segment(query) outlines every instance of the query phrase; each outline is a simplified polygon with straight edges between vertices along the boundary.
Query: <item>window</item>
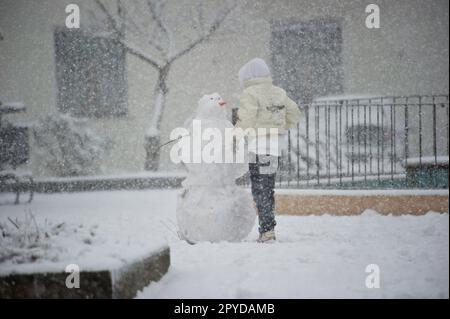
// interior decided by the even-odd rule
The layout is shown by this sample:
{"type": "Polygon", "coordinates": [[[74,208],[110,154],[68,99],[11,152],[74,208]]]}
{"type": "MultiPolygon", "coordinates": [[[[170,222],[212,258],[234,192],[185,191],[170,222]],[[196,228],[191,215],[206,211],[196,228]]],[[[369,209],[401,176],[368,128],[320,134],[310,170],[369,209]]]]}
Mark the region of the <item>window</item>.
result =
{"type": "Polygon", "coordinates": [[[273,74],[275,82],[282,86],[293,99],[304,103],[309,103],[317,97],[339,94],[343,92],[342,42],[342,21],[337,18],[328,18],[324,17],[305,21],[285,19],[281,21],[273,21],[271,43],[273,74]]]}
{"type": "Polygon", "coordinates": [[[99,118],[123,116],[127,114],[127,88],[125,70],[125,50],[120,44],[113,40],[94,36],[81,30],[71,30],[63,28],[57,28],[54,33],[55,44],[56,75],[58,90],[58,107],[60,111],[70,113],[75,116],[99,118]]]}

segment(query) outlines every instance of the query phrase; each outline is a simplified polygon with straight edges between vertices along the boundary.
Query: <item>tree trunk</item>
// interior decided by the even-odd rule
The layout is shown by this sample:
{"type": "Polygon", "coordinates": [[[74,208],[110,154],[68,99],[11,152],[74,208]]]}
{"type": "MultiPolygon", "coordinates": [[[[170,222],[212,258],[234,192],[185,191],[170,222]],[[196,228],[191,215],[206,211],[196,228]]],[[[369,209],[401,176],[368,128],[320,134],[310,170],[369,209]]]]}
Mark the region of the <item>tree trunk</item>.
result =
{"type": "Polygon", "coordinates": [[[162,117],[166,102],[166,98],[168,91],[166,81],[170,65],[170,64],[161,68],[159,71],[157,84],[155,88],[155,104],[151,124],[145,136],[145,145],[146,155],[144,170],[156,171],[159,169],[160,155],[160,145],[161,141],[160,132],[162,117]]]}

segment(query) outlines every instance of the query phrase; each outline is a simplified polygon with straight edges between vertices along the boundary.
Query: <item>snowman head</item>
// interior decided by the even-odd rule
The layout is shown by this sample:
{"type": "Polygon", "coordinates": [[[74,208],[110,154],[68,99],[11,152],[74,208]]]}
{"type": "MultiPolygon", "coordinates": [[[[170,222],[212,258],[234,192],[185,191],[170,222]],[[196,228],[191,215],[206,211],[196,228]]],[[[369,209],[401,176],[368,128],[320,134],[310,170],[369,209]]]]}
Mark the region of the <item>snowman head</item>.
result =
{"type": "Polygon", "coordinates": [[[226,103],[218,93],[212,93],[214,94],[205,95],[199,100],[198,105],[197,114],[197,118],[219,118],[221,119],[226,117],[225,106],[226,103]]]}

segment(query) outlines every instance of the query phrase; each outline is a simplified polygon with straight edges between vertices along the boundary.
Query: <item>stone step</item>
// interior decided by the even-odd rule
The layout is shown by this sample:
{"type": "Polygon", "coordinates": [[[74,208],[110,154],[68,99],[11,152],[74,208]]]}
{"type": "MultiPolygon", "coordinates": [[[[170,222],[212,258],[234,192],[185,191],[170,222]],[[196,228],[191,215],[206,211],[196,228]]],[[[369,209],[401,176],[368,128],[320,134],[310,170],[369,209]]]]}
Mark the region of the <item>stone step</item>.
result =
{"type": "Polygon", "coordinates": [[[157,252],[152,253],[117,269],[101,269],[93,271],[85,271],[81,270],[79,274],[79,288],[68,288],[66,285],[66,278],[71,274],[64,272],[47,272],[26,274],[18,273],[6,275],[0,275],[0,299],[13,298],[72,298],[87,299],[98,298],[107,299],[114,298],[121,299],[134,298],[137,292],[147,286],[151,283],[160,280],[167,271],[170,265],[170,251],[169,246],[157,252]]]}

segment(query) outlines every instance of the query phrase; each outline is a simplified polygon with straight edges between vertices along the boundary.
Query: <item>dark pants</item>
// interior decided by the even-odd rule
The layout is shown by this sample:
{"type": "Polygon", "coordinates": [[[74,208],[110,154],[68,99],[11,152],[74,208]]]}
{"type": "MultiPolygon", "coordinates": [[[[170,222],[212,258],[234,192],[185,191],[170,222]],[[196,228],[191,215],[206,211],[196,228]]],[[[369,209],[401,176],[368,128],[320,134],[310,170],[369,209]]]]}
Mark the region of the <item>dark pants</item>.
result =
{"type": "Polygon", "coordinates": [[[275,175],[276,169],[278,165],[278,157],[272,156],[256,155],[256,163],[249,163],[249,169],[250,173],[252,194],[258,210],[259,222],[259,232],[261,233],[274,230],[276,224],[274,211],[275,201],[274,197],[275,175]]]}

